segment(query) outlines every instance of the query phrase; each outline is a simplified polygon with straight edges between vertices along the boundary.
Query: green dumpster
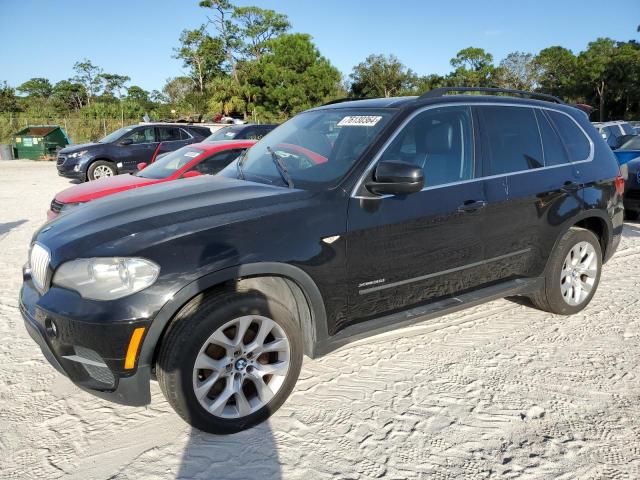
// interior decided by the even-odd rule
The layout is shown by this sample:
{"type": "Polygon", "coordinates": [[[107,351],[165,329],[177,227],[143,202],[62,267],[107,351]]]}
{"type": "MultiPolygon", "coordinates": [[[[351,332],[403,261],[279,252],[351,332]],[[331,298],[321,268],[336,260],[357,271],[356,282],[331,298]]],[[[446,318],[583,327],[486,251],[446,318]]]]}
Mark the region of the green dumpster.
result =
{"type": "Polygon", "coordinates": [[[16,133],[12,138],[12,143],[15,158],[36,160],[48,156],[55,156],[57,150],[70,144],[69,139],[63,129],[57,125],[33,125],[25,128],[16,133]]]}

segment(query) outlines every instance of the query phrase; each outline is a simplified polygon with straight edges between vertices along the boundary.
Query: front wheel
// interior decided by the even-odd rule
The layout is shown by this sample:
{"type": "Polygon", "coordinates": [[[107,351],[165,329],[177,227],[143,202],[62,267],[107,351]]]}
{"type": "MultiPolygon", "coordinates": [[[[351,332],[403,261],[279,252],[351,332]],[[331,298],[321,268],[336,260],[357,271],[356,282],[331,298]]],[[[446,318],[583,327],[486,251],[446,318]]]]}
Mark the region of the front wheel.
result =
{"type": "Polygon", "coordinates": [[[249,428],[265,420],[281,406],[295,386],[301,367],[303,350],[300,330],[291,312],[279,302],[267,298],[257,291],[244,291],[200,295],[189,302],[174,319],[163,341],[157,360],[157,377],[165,397],[180,416],[195,428],[214,434],[230,434],[249,428]]]}
{"type": "Polygon", "coordinates": [[[602,265],[602,251],[598,239],[591,231],[573,226],[567,231],[551,254],[545,275],[544,287],[530,298],[534,305],[543,310],[553,313],[564,315],[574,314],[585,308],[591,300],[599,283],[602,265]]]}
{"type": "Polygon", "coordinates": [[[88,180],[92,181],[97,179],[111,177],[117,175],[117,170],[113,163],[107,161],[99,160],[92,163],[89,167],[87,172],[87,176],[88,180]]]}

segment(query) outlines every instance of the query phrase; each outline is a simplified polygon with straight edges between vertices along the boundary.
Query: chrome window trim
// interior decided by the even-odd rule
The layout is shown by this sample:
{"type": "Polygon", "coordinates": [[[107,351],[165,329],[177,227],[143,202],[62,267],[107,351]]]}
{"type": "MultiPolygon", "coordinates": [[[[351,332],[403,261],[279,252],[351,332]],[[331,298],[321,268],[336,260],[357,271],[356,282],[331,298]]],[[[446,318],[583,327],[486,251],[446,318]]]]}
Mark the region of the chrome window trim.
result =
{"type": "Polygon", "coordinates": [[[420,108],[411,113],[393,133],[374,157],[358,180],[351,192],[350,197],[356,199],[381,199],[395,196],[393,195],[367,196],[357,195],[365,179],[377,163],[383,154],[398,135],[414,117],[425,111],[436,108],[463,106],[471,107],[476,106],[499,106],[514,107],[538,109],[552,111],[565,115],[571,119],[580,130],[588,141],[590,148],[589,154],[587,158],[582,160],[572,161],[566,164],[548,166],[544,166],[536,169],[530,169],[494,175],[477,177],[472,179],[458,181],[445,184],[424,187],[421,191],[427,191],[466,183],[510,176],[556,168],[572,165],[592,162],[595,156],[595,146],[593,141],[584,129],[572,116],[565,112],[553,107],[538,105],[531,105],[514,103],[480,102],[463,103],[463,102],[450,103],[431,105],[420,108]]]}

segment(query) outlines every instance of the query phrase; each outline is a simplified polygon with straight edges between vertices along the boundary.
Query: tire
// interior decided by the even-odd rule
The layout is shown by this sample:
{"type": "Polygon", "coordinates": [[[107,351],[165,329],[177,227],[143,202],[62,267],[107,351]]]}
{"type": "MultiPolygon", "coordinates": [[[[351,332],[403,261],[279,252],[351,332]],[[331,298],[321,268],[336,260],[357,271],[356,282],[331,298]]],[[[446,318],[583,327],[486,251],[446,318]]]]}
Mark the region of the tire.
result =
{"type": "Polygon", "coordinates": [[[229,434],[241,431],[263,422],[283,404],[293,389],[298,378],[302,362],[303,346],[300,329],[292,313],[280,303],[254,290],[246,291],[228,291],[200,294],[185,305],[170,325],[161,345],[156,364],[157,379],[165,397],[177,413],[194,428],[215,434],[229,434]],[[250,346],[258,344],[263,325],[266,330],[271,328],[262,343],[263,349],[288,346],[288,352],[278,350],[260,354],[260,347],[253,350],[250,346]],[[222,343],[232,343],[244,327],[246,333],[239,344],[231,349],[222,347],[222,343]],[[207,365],[213,368],[196,368],[196,359],[199,366],[207,365]],[[261,383],[268,385],[269,391],[265,390],[261,383]],[[284,363],[288,358],[288,365],[285,372],[284,363]],[[263,373],[274,370],[273,375],[263,373]],[[196,394],[196,388],[200,394],[200,400],[196,394]],[[241,351],[241,355],[232,356],[241,351]]]}
{"type": "Polygon", "coordinates": [[[537,293],[530,297],[534,305],[540,309],[554,314],[567,315],[575,314],[583,309],[588,305],[596,291],[599,283],[602,266],[602,250],[598,238],[590,231],[582,228],[571,227],[556,246],[549,259],[544,279],[544,285],[537,293]],[[574,267],[569,257],[573,249],[572,257],[579,261],[585,259],[584,263],[579,263],[574,267]],[[593,253],[592,261],[588,261],[590,253],[593,253]],[[585,286],[589,286],[588,292],[585,286]]]}
{"type": "Polygon", "coordinates": [[[87,177],[89,181],[96,180],[100,178],[110,177],[114,176],[118,174],[117,170],[115,166],[112,162],[101,160],[99,160],[92,163],[89,167],[87,173],[87,177]]]}

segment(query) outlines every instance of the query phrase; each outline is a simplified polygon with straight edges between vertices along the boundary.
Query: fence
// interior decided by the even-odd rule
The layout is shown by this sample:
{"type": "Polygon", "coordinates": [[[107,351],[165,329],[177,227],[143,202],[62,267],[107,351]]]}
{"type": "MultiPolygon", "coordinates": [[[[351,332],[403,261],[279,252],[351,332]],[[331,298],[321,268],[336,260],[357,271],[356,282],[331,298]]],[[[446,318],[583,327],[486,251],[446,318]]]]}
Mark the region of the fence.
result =
{"type": "Polygon", "coordinates": [[[31,116],[20,114],[0,114],[0,144],[10,143],[12,135],[21,129],[28,125],[39,125],[43,124],[54,125],[60,125],[66,132],[72,142],[76,144],[98,140],[113,131],[125,125],[136,124],[141,120],[137,118],[133,119],[111,118],[86,118],[78,116],[41,117],[31,116]]]}

